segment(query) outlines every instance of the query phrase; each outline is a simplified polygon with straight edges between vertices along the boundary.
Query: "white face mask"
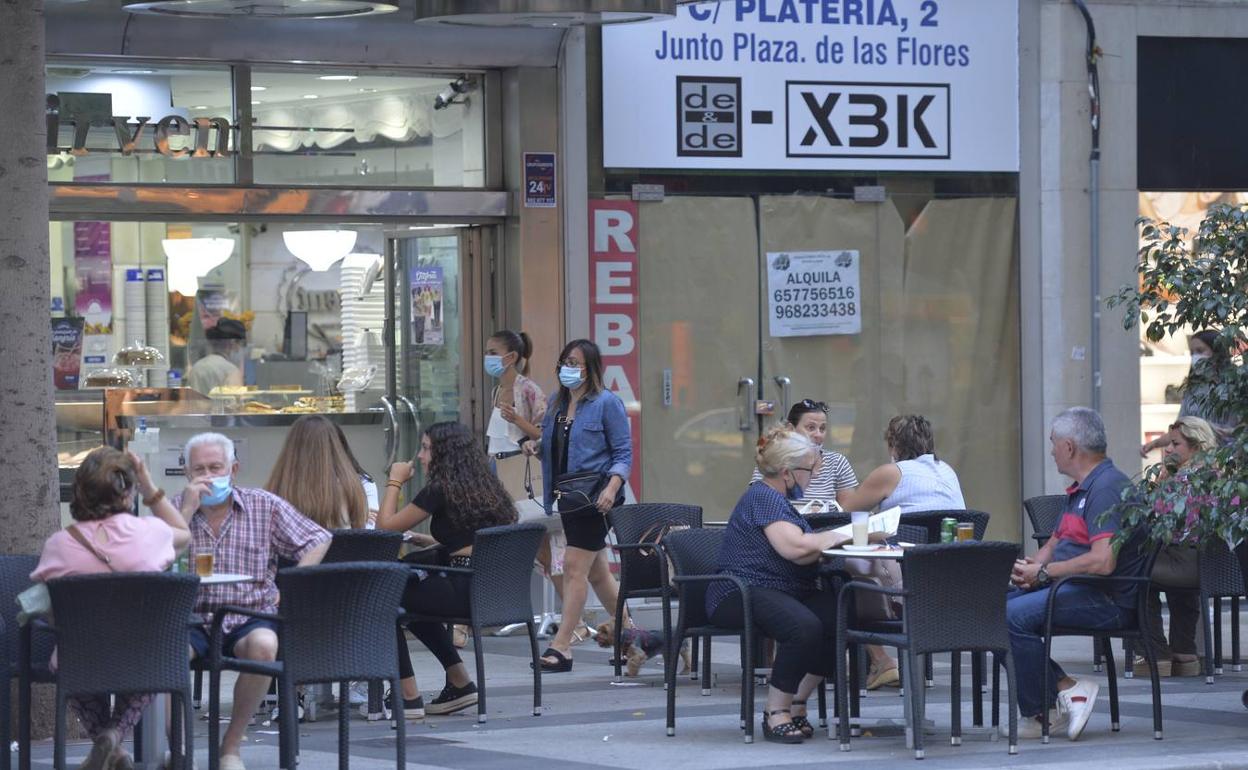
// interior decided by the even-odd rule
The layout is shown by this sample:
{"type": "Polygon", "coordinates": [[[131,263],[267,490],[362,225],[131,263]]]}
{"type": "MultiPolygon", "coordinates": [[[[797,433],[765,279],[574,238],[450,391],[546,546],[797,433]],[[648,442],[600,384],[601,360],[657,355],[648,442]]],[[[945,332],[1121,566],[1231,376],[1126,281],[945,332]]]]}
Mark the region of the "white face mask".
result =
{"type": "Polygon", "coordinates": [[[1193,364],[1199,361],[1208,360],[1212,356],[1208,353],[1191,353],[1191,360],[1193,364]]]}

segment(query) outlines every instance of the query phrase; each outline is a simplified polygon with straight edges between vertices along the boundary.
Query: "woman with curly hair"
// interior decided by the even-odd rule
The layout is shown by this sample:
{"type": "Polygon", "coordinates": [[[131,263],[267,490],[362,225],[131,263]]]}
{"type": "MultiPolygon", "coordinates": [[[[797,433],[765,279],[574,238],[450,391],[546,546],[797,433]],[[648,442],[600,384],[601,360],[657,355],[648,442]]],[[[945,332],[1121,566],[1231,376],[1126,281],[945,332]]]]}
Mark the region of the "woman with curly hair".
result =
{"type": "MultiPolygon", "coordinates": [[[[422,437],[418,458],[428,483],[403,509],[398,509],[400,489],[413,475],[412,463],[392,464],[377,521],[377,529],[406,531],[430,519],[430,535],[422,541],[438,546],[443,565],[470,566],[473,539],[478,529],[514,523],[518,518],[514,503],[490,468],[487,456],[469,428],[452,421],[432,424],[422,437]]],[[[421,719],[426,714],[452,714],[477,703],[477,690],[455,648],[450,630],[444,624],[429,622],[410,623],[408,629],[433,653],[446,671],[446,683],[440,694],[426,707],[415,680],[405,641],[400,646],[400,669],[406,719],[421,719]]],[[[470,612],[468,578],[431,571],[424,579],[410,579],[402,604],[408,612],[466,617],[470,612]]]]}

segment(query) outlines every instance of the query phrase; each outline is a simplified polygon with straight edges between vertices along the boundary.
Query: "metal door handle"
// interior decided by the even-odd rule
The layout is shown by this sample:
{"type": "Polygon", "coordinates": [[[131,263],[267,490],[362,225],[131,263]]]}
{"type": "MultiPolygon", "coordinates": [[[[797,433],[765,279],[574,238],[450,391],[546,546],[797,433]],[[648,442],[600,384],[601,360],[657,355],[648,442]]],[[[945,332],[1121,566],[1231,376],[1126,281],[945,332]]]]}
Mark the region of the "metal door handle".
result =
{"type": "Polygon", "coordinates": [[[396,398],[398,405],[404,408],[411,414],[413,420],[413,424],[418,442],[421,432],[421,428],[416,407],[409,397],[401,395],[396,398]]]}
{"type": "Polygon", "coordinates": [[[787,419],[791,405],[791,378],[784,376],[777,376],[773,378],[780,391],[780,399],[781,407],[780,414],[782,419],[787,419]]]}
{"type": "Polygon", "coordinates": [[[386,446],[385,453],[387,458],[386,465],[387,473],[396,460],[399,443],[399,433],[400,429],[394,404],[387,395],[382,395],[379,400],[388,421],[384,432],[386,436],[386,446]]]}
{"type": "Polygon", "coordinates": [[[738,381],[739,415],[739,430],[746,432],[754,429],[753,411],[751,404],[754,394],[755,380],[748,377],[743,377],[738,381]]]}

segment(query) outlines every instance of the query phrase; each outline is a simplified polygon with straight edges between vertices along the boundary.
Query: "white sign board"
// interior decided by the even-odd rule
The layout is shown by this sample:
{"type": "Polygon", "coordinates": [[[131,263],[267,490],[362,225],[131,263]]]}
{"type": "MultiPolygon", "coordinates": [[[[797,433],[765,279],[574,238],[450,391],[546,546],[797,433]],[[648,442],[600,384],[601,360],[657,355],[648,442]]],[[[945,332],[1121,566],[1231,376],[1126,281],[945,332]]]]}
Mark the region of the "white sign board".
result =
{"type": "Polygon", "coordinates": [[[772,337],[860,334],[862,312],[859,261],[859,252],[855,250],[835,251],[767,252],[769,332],[772,337]]]}
{"type": "Polygon", "coordinates": [[[1018,2],[1014,0],[724,0],[678,6],[676,19],[664,23],[608,26],[603,29],[604,154],[607,167],[784,170],[869,170],[1014,172],[1018,170],[1018,2]]]}

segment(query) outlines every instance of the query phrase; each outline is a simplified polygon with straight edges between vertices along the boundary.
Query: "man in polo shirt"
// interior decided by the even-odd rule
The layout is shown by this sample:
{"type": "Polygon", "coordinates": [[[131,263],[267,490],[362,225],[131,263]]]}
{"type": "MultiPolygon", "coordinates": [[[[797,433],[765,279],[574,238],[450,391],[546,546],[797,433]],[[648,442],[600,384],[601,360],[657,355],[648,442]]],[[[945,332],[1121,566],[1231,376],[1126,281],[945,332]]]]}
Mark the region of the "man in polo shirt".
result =
{"type": "MultiPolygon", "coordinates": [[[[288,502],[264,490],[233,486],[239,468],[232,440],[216,432],[194,435],[183,452],[188,485],[173,502],[189,522],[191,533],[190,553],[213,552],[215,572],[248,575],[252,580],[239,583],[201,586],[194,611],[199,625],[191,628],[191,647],[196,658],[208,655],[210,625],[213,611],[226,604],[265,613],[276,613],[278,594],[275,580],[279,556],[304,566],[319,564],[328,548],[331,534],[295,510],[288,502]]],[[[255,675],[240,675],[235,686],[230,724],[222,738],[220,770],[245,770],[239,751],[248,724],[268,688],[269,678],[255,675]]],[[[268,621],[229,613],[223,623],[223,655],[259,661],[275,661],[279,649],[275,626],[268,621]]]]}
{"type": "MultiPolygon", "coordinates": [[[[1141,566],[1134,556],[1119,560],[1111,541],[1121,522],[1116,508],[1128,479],[1106,456],[1107,442],[1103,419],[1092,409],[1077,407],[1065,410],[1054,419],[1050,433],[1051,452],[1059,472],[1075,481],[1067,490],[1067,504],[1055,534],[1037,554],[1017,562],[1011,578],[1014,585],[1007,600],[1007,618],[1017,678],[1019,710],[1023,718],[1019,728],[1020,737],[1041,737],[1041,713],[1049,708],[1051,733],[1064,727],[1070,740],[1077,740],[1093,711],[1099,687],[1095,682],[1070,678],[1053,660],[1045,660],[1043,630],[1051,582],[1076,574],[1107,575],[1137,574],[1141,566]],[[1042,692],[1043,667],[1050,666],[1049,692],[1042,692]]],[[[1119,628],[1134,607],[1134,591],[1107,592],[1086,585],[1068,584],[1061,588],[1053,615],[1053,624],[1108,629],[1119,628]]]]}

